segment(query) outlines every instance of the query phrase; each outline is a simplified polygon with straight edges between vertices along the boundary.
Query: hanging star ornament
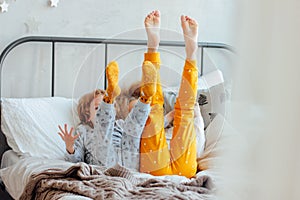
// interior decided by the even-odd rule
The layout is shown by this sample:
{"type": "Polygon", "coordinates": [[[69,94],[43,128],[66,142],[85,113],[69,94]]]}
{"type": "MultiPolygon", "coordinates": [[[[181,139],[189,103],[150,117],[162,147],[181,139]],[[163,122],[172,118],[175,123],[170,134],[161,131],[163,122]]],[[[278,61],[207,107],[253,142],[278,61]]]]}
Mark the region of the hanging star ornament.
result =
{"type": "Polygon", "coordinates": [[[59,2],[59,0],[50,0],[50,3],[51,7],[57,7],[59,2]]]}
{"type": "Polygon", "coordinates": [[[3,13],[8,11],[8,6],[10,5],[5,2],[7,1],[3,1],[3,2],[4,3],[0,4],[1,12],[3,13]]]}

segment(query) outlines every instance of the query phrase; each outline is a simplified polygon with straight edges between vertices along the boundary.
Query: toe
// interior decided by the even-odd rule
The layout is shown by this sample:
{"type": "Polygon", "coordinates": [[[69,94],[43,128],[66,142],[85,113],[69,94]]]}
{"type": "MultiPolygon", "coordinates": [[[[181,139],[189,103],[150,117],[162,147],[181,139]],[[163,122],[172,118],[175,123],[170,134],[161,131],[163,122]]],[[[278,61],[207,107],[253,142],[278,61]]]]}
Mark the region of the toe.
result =
{"type": "Polygon", "coordinates": [[[189,24],[193,26],[197,26],[198,25],[196,20],[192,18],[190,18],[189,23],[189,24]]]}
{"type": "Polygon", "coordinates": [[[181,16],[181,20],[182,28],[184,28],[184,30],[187,26],[187,21],[185,16],[183,15],[181,16]]]}

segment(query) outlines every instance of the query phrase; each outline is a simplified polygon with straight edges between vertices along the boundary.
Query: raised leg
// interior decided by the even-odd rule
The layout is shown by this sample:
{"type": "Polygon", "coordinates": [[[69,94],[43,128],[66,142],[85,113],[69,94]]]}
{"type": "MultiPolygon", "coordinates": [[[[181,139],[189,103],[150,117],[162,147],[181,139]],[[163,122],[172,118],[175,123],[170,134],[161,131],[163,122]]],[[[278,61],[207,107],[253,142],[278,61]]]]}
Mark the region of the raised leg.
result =
{"type": "Polygon", "coordinates": [[[118,162],[118,157],[114,147],[113,137],[115,118],[116,115],[113,103],[115,99],[120,93],[120,88],[118,84],[118,80],[119,70],[117,62],[113,61],[108,64],[106,68],[106,71],[108,86],[106,89],[106,93],[101,103],[96,115],[95,122],[95,127],[100,133],[97,144],[98,146],[94,148],[97,149],[96,156],[98,160],[104,161],[106,166],[111,166],[118,162]]]}
{"type": "Polygon", "coordinates": [[[175,108],[173,136],[170,143],[170,149],[172,160],[172,165],[173,173],[190,177],[195,175],[197,168],[197,164],[196,159],[197,155],[196,136],[194,125],[194,106],[196,101],[197,95],[198,73],[198,69],[196,65],[197,38],[198,36],[198,26],[196,21],[187,16],[181,16],[181,23],[185,41],[186,51],[186,58],[185,65],[183,70],[181,83],[177,99],[175,104],[175,108]]]}
{"type": "Polygon", "coordinates": [[[123,129],[122,142],[122,164],[127,167],[134,169],[139,170],[140,162],[140,143],[141,137],[146,121],[147,120],[151,109],[150,104],[152,97],[156,92],[156,85],[157,73],[155,67],[149,62],[144,62],[142,69],[143,69],[142,78],[141,97],[137,101],[137,102],[131,110],[125,120],[126,121],[117,121],[116,125],[123,129]],[[118,123],[123,123],[119,125],[118,123]]]}
{"type": "MultiPolygon", "coordinates": [[[[141,160],[140,171],[150,173],[154,175],[161,175],[174,174],[183,175],[187,177],[192,177],[196,172],[197,167],[196,158],[196,137],[194,127],[194,105],[196,101],[198,76],[198,70],[196,64],[197,38],[197,31],[198,27],[196,21],[186,16],[182,16],[181,21],[186,47],[186,61],[183,71],[181,85],[175,107],[174,126],[173,137],[170,144],[170,149],[169,151],[166,141],[163,124],[163,100],[162,91],[158,89],[156,94],[153,98],[151,106],[152,109],[142,136],[141,143],[141,160]]],[[[159,67],[159,56],[157,52],[155,57],[152,51],[145,54],[145,60],[156,62],[159,67]]],[[[151,20],[155,19],[155,13],[151,12],[149,18],[148,15],[145,21],[151,24],[151,20]],[[146,21],[150,19],[150,22],[146,21]]],[[[153,38],[153,36],[147,29],[147,24],[145,22],[148,39],[153,38]]],[[[160,83],[159,76],[158,74],[157,87],[159,89],[160,83]]]]}
{"type": "MultiPolygon", "coordinates": [[[[160,30],[160,11],[152,11],[145,19],[145,27],[147,35],[148,41],[148,52],[144,56],[144,61],[150,61],[155,67],[157,71],[157,77],[156,92],[152,98],[151,107],[151,111],[148,119],[145,126],[141,140],[140,171],[148,173],[155,175],[160,175],[156,173],[156,172],[169,166],[170,156],[164,130],[164,111],[163,106],[164,102],[162,88],[160,81],[160,56],[157,50],[160,40],[159,32],[160,30]]],[[[171,174],[165,170],[164,171],[165,174],[171,174]]]]}

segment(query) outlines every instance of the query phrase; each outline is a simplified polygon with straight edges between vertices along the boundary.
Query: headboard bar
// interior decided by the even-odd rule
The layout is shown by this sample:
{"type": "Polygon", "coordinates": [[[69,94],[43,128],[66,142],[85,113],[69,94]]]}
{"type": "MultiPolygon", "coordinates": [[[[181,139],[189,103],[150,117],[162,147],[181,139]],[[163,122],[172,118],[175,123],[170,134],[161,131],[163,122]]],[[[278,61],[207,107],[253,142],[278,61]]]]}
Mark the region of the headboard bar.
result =
{"type": "MultiPolygon", "coordinates": [[[[107,48],[109,44],[128,45],[146,45],[148,41],[144,40],[139,40],[117,39],[90,38],[68,37],[59,37],[37,36],[27,36],[29,37],[24,37],[16,40],[9,44],[3,51],[0,56],[0,97],[1,99],[2,70],[3,64],[6,57],[12,49],[24,43],[33,42],[41,42],[52,43],[52,82],[51,95],[54,96],[54,81],[55,59],[55,43],[74,43],[97,44],[105,44],[105,65],[107,65],[107,52],[108,48],[107,48]]],[[[233,48],[229,45],[221,43],[198,42],[198,47],[201,48],[201,69],[200,76],[203,75],[203,54],[204,48],[213,48],[224,49],[233,52],[233,48]]],[[[167,46],[182,47],[185,45],[184,42],[178,41],[161,41],[159,46],[167,46]]],[[[106,87],[106,82],[104,82],[104,86],[106,87]]]]}
{"type": "MultiPolygon", "coordinates": [[[[55,80],[55,43],[53,40],[52,45],[52,54],[51,69],[51,95],[53,98],[54,94],[54,90],[55,86],[54,88],[55,81],[54,78],[55,80]]],[[[0,72],[0,80],[1,80],[2,76],[2,72],[0,72]]],[[[0,98],[1,96],[1,88],[0,89],[0,98]]],[[[1,83],[2,81],[0,81],[0,87],[1,87],[1,83]]],[[[0,70],[2,70],[1,68],[0,70]]]]}

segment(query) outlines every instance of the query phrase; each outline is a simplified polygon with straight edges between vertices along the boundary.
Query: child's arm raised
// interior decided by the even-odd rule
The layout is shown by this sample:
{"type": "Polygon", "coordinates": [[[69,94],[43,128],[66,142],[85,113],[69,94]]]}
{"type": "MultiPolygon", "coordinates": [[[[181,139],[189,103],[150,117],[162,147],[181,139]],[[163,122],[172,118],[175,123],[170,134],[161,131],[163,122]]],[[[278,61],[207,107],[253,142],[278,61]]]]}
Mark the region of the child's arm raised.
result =
{"type": "Polygon", "coordinates": [[[74,154],[75,148],[74,150],[74,146],[75,140],[81,135],[79,134],[74,135],[72,134],[74,129],[72,126],[69,132],[68,129],[67,124],[64,124],[64,129],[59,125],[60,132],[58,132],[58,133],[62,139],[65,143],[67,152],[70,154],[74,154]]]}

